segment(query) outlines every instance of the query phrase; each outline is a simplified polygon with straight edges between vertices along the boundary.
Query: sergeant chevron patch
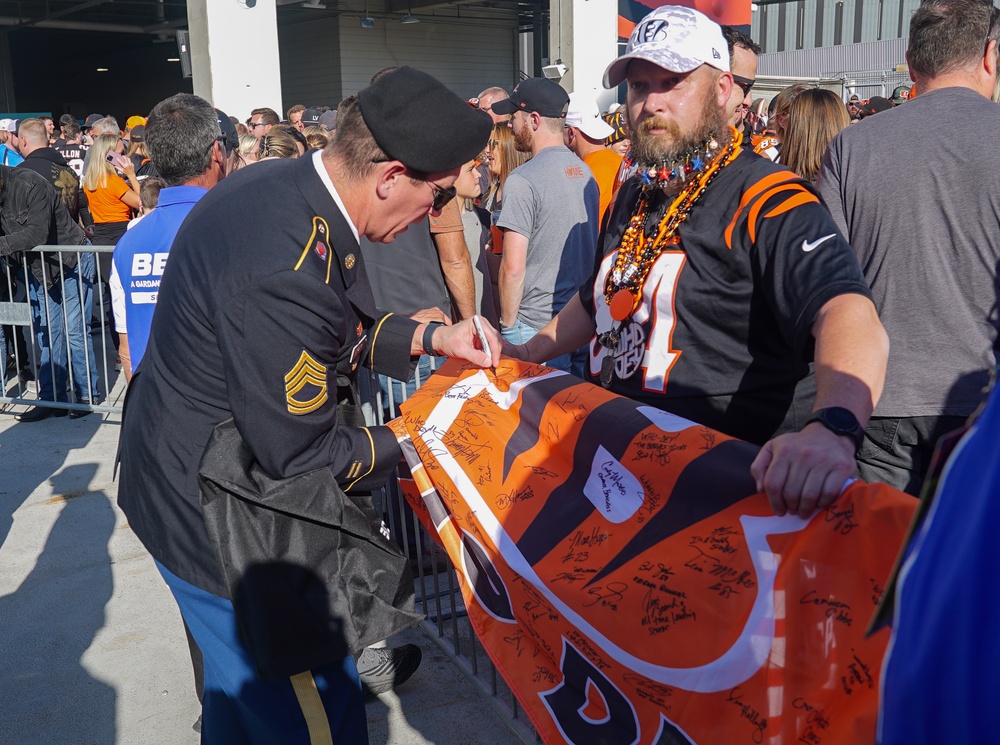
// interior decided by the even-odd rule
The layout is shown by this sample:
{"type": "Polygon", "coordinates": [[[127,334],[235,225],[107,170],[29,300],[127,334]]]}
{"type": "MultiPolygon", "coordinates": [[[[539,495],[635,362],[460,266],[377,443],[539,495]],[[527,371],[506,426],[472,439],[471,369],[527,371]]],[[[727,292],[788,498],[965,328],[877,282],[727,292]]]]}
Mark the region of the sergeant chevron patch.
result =
{"type": "Polygon", "coordinates": [[[328,399],[327,368],[315,360],[307,351],[303,350],[298,360],[292,368],[284,377],[287,409],[292,415],[302,415],[310,413],[320,408],[328,399]],[[300,396],[308,387],[307,395],[317,391],[312,398],[305,399],[300,396]]]}

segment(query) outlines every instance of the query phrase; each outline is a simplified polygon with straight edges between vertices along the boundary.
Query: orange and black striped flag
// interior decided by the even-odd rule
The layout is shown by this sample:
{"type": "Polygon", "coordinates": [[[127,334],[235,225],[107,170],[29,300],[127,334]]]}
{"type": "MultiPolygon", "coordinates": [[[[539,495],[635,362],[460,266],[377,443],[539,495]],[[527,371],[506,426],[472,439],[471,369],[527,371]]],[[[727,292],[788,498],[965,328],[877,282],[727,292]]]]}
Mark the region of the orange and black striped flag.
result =
{"type": "Polygon", "coordinates": [[[835,504],[808,519],[774,515],[748,473],[757,448],[663,411],[631,401],[558,371],[505,358],[494,374],[449,362],[402,406],[403,416],[392,424],[411,467],[413,481],[401,481],[412,506],[455,563],[469,614],[481,641],[547,743],[751,743],[860,743],[873,741],[879,676],[888,633],[863,636],[913,512],[914,499],[883,485],[852,483],[835,504]]]}

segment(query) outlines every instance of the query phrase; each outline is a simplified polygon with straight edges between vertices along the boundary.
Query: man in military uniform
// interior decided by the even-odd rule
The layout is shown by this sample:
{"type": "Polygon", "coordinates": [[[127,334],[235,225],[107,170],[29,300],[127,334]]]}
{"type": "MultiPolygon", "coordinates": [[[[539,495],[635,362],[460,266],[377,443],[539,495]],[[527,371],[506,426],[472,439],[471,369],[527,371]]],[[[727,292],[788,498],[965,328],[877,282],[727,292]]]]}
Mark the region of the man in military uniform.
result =
{"type": "MultiPolygon", "coordinates": [[[[250,628],[260,615],[282,616],[287,609],[269,599],[281,594],[298,604],[297,588],[258,584],[265,597],[240,616],[241,602],[219,544],[240,527],[210,518],[204,483],[206,470],[251,471],[256,482],[280,486],[301,479],[331,479],[318,502],[323,512],[373,511],[363,492],[383,482],[401,458],[391,430],[349,422],[357,366],[362,364],[402,380],[409,377],[412,356],[425,352],[459,357],[484,367],[499,362],[499,336],[487,327],[492,357],[477,347],[471,320],[450,326],[423,323],[376,310],[359,248],[359,235],[384,243],[448,202],[459,167],[483,149],[493,123],[426,74],[404,67],[382,77],[341,114],[332,143],[312,157],[272,162],[234,174],[202,198],[178,232],[161,285],[147,350],[131,384],[121,439],[122,478],[118,500],[137,535],[152,554],[205,657],[204,738],[210,742],[367,742],[365,715],[354,658],[313,655],[306,637],[295,651],[305,650],[300,667],[258,657],[250,628]],[[237,438],[229,456],[211,448],[222,432],[237,438]],[[292,667],[284,678],[262,672],[292,667]]],[[[367,565],[346,562],[348,567],[326,584],[360,585],[379,576],[367,565]]],[[[284,560],[299,550],[312,557],[317,547],[293,541],[271,549],[284,560]]],[[[366,622],[367,611],[343,617],[344,626],[366,622]]],[[[302,565],[302,572],[319,573],[318,567],[302,565]]],[[[376,520],[370,540],[380,540],[376,520]]]]}

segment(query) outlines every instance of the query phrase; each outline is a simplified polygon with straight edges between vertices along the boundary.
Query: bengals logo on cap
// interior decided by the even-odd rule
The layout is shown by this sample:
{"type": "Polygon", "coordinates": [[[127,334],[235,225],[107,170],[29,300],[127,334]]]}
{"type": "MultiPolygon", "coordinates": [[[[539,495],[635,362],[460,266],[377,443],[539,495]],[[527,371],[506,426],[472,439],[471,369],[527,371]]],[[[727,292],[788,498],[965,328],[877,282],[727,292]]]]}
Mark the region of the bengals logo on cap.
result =
{"type": "Polygon", "coordinates": [[[633,41],[637,44],[643,44],[666,40],[667,36],[667,29],[670,25],[668,21],[660,19],[654,19],[637,26],[633,35],[633,41]]]}

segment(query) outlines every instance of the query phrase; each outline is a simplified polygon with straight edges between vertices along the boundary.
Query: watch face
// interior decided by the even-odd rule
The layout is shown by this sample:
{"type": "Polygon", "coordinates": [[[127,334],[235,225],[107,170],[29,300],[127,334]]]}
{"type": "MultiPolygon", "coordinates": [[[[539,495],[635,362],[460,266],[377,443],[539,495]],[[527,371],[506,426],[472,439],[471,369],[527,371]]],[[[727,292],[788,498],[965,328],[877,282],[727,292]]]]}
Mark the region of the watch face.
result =
{"type": "Polygon", "coordinates": [[[847,432],[853,432],[857,424],[855,417],[848,410],[840,408],[832,408],[824,412],[826,421],[835,428],[847,432]]]}

